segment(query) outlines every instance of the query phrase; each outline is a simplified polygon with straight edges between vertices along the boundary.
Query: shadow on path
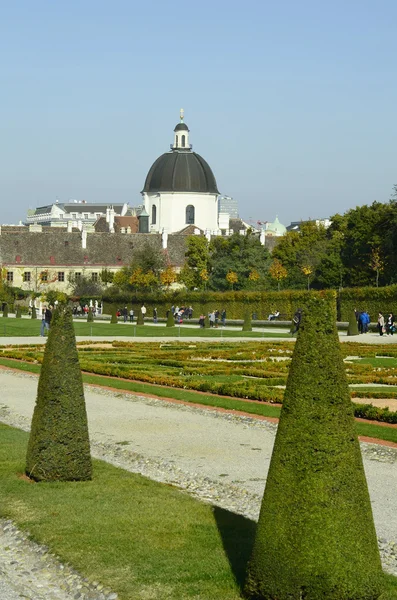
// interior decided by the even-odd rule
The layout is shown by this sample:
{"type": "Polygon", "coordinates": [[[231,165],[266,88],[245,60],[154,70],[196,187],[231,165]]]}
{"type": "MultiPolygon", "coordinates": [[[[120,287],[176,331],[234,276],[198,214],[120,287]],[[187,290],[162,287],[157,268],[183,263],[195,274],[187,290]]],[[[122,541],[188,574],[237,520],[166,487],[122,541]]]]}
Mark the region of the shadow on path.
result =
{"type": "Polygon", "coordinates": [[[243,516],[239,515],[218,507],[213,507],[213,511],[218,530],[220,534],[225,553],[229,561],[234,576],[241,590],[243,589],[246,575],[247,564],[251,556],[256,530],[257,524],[243,516]]]}

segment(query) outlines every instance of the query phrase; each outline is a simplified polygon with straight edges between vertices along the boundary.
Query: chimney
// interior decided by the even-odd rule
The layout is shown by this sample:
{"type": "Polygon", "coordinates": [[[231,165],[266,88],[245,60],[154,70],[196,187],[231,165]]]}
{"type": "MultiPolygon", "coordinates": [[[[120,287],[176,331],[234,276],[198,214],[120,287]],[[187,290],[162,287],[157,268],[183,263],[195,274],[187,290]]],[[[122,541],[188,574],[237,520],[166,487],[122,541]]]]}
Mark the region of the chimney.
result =
{"type": "Polygon", "coordinates": [[[115,212],[113,208],[110,208],[109,211],[109,231],[112,233],[114,233],[114,222],[115,212]]]}
{"type": "Polygon", "coordinates": [[[106,223],[109,223],[109,214],[110,208],[108,208],[110,207],[106,208],[106,223]]]}
{"type": "Polygon", "coordinates": [[[87,247],[87,232],[86,230],[82,230],[82,249],[86,249],[87,247]]]}

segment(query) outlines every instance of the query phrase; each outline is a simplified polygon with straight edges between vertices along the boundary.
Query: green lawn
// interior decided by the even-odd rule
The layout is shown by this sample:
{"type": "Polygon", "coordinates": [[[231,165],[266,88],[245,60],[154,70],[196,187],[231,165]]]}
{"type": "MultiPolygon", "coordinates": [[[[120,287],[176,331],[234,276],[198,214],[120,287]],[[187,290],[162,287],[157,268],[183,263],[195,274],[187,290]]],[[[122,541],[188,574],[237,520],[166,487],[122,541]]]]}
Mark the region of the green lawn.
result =
{"type": "MultiPolygon", "coordinates": [[[[138,326],[135,324],[125,323],[111,324],[110,321],[89,323],[83,320],[74,322],[76,336],[111,336],[175,337],[201,337],[226,338],[230,337],[255,338],[269,337],[284,338],[290,337],[289,333],[278,333],[274,332],[270,329],[264,329],[259,332],[242,332],[241,327],[239,327],[234,330],[209,328],[201,329],[198,327],[176,326],[172,328],[168,328],[162,324],[155,326],[150,325],[138,326]]],[[[27,319],[4,318],[0,317],[0,337],[27,336],[40,336],[41,320],[27,319]]]]}
{"type": "Polygon", "coordinates": [[[19,477],[23,473],[28,434],[0,424],[0,515],[15,520],[20,528],[28,530],[34,540],[47,545],[62,560],[70,564],[86,577],[100,582],[118,593],[120,600],[150,599],[155,600],[179,600],[191,598],[195,600],[232,600],[240,598],[240,591],[255,532],[255,524],[248,519],[197,501],[169,485],[163,485],[99,461],[94,461],[94,474],[92,482],[50,483],[30,483],[19,477]]]}

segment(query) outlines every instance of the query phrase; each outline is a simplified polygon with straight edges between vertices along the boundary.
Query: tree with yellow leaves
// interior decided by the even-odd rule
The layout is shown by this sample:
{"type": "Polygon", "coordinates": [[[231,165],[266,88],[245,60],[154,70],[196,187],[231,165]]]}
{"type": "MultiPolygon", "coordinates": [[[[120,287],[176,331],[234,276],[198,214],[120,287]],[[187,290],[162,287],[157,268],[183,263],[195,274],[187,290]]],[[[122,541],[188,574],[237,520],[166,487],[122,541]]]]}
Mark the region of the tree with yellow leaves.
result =
{"type": "Polygon", "coordinates": [[[272,262],[269,268],[269,273],[271,277],[277,281],[278,287],[278,291],[280,291],[280,284],[282,280],[286,278],[288,273],[286,268],[283,265],[280,260],[276,258],[272,262]]]}
{"type": "Polygon", "coordinates": [[[236,282],[237,284],[238,278],[238,277],[237,273],[233,271],[229,271],[226,275],[226,280],[231,286],[232,291],[233,289],[233,287],[236,282]]]}
{"type": "Polygon", "coordinates": [[[176,274],[174,270],[171,266],[168,266],[165,270],[160,273],[160,280],[161,284],[169,289],[169,288],[176,280],[176,274]]]}

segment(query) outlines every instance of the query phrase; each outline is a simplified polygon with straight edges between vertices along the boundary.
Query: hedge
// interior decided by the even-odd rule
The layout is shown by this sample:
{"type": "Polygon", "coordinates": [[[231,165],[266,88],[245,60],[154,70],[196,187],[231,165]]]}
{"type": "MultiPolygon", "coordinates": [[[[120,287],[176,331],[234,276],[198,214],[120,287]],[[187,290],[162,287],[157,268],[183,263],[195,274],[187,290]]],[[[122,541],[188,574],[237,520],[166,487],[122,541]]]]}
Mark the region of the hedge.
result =
{"type": "MultiPolygon", "coordinates": [[[[281,319],[291,320],[294,313],[304,301],[306,290],[286,290],[278,292],[266,291],[230,291],[224,292],[202,291],[192,292],[184,290],[168,292],[111,293],[108,289],[102,298],[104,305],[104,314],[111,314],[113,308],[117,309],[127,305],[133,307],[136,315],[143,302],[148,310],[147,314],[151,316],[153,308],[157,307],[159,318],[165,318],[172,305],[177,306],[193,306],[193,317],[198,318],[201,313],[207,314],[213,310],[226,310],[227,319],[244,319],[245,313],[247,309],[260,320],[267,319],[269,314],[276,310],[280,311],[281,319]]],[[[394,312],[397,316],[397,285],[375,288],[371,287],[355,288],[347,288],[336,292],[337,302],[337,321],[348,322],[354,309],[365,310],[369,312],[372,323],[376,323],[379,311],[384,313],[394,312]]]]}
{"type": "Polygon", "coordinates": [[[386,587],[382,569],[368,490],[353,415],[353,410],[337,332],[335,327],[336,313],[333,299],[326,293],[321,296],[314,294],[304,303],[302,320],[292,358],[276,437],[267,478],[251,559],[245,584],[245,595],[253,600],[289,600],[303,598],[307,600],[377,600],[386,587]]]}

